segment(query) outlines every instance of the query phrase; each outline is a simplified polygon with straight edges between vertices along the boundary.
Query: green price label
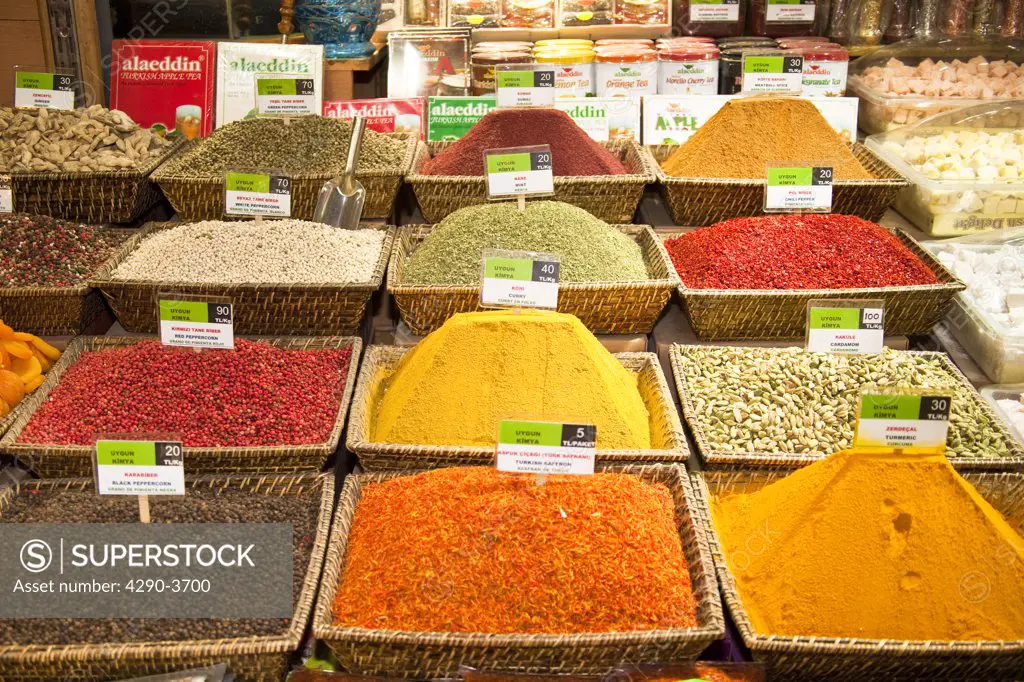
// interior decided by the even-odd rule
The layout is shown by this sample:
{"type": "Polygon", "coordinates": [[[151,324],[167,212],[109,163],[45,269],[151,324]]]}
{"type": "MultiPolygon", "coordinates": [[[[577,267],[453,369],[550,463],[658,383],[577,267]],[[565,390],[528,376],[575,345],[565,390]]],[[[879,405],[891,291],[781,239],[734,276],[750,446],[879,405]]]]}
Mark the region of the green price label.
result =
{"type": "Polygon", "coordinates": [[[297,95],[296,79],[257,79],[257,93],[264,96],[283,95],[297,95]]]}
{"type": "Polygon", "coordinates": [[[270,193],[270,188],[271,176],[266,174],[257,174],[228,172],[226,175],[226,187],[228,191],[249,192],[270,193]]]}
{"type": "Polygon", "coordinates": [[[591,425],[523,421],[502,421],[499,428],[499,443],[511,445],[529,445],[547,447],[570,447],[593,448],[596,440],[596,427],[591,425]]]}
{"type": "Polygon", "coordinates": [[[511,87],[518,88],[533,87],[533,71],[497,71],[495,74],[496,87],[511,87]]]}
{"type": "Polygon", "coordinates": [[[230,303],[223,303],[195,301],[159,300],[159,317],[160,321],[177,322],[231,324],[233,308],[230,303]]]}
{"type": "Polygon", "coordinates": [[[777,167],[769,167],[767,181],[769,186],[820,186],[832,184],[832,177],[833,173],[831,167],[795,167],[791,168],[777,167]]]}
{"type": "Polygon", "coordinates": [[[860,419],[948,421],[951,407],[950,396],[893,395],[877,394],[863,394],[861,398],[860,419]]]}
{"type": "Polygon", "coordinates": [[[34,72],[16,72],[16,88],[43,90],[54,90],[54,74],[50,73],[34,72]]]}
{"type": "Polygon", "coordinates": [[[783,73],[784,59],[782,56],[747,56],[744,60],[744,69],[746,72],[759,73],[783,73]]]}
{"type": "Polygon", "coordinates": [[[171,442],[137,441],[97,441],[96,448],[97,464],[101,466],[125,466],[140,467],[163,466],[182,466],[183,460],[183,451],[181,443],[171,442]]]}
{"type": "Polygon", "coordinates": [[[488,257],[485,261],[485,278],[530,281],[532,280],[533,266],[534,261],[530,259],[519,259],[496,257],[488,257]]]}
{"type": "Polygon", "coordinates": [[[810,329],[834,329],[855,330],[861,328],[861,317],[862,309],[851,307],[843,308],[812,308],[810,312],[810,329]]]}
{"type": "Polygon", "coordinates": [[[501,154],[493,154],[487,155],[487,173],[523,172],[531,170],[531,162],[530,153],[523,153],[501,154]]]}

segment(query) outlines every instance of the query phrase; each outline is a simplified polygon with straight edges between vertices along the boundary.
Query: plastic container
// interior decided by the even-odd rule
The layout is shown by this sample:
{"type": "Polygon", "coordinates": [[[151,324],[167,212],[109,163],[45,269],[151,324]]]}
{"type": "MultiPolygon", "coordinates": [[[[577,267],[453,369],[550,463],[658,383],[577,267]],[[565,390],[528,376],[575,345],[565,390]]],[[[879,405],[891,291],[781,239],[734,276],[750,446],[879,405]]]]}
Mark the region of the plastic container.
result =
{"type": "Polygon", "coordinates": [[[525,41],[485,41],[474,44],[471,51],[472,53],[483,52],[507,52],[528,51],[535,47],[533,43],[525,41]]]}
{"type": "Polygon", "coordinates": [[[801,0],[795,3],[784,0],[751,0],[747,24],[750,33],[757,36],[781,37],[792,36],[811,36],[815,29],[815,22],[819,3],[808,0],[801,0]]]}
{"type": "Polygon", "coordinates": [[[613,14],[613,0],[560,0],[559,21],[562,27],[604,25],[611,25],[614,19],[613,14]]]}
{"type": "Polygon", "coordinates": [[[669,0],[613,0],[614,24],[639,25],[668,25],[670,13],[669,0]]]}
{"type": "Polygon", "coordinates": [[[993,382],[1000,384],[1024,382],[1024,321],[1019,314],[1010,315],[1007,301],[999,291],[1014,288],[1011,282],[1020,282],[1019,274],[1024,252],[1024,230],[1018,229],[986,233],[951,240],[924,242],[924,246],[931,251],[967,285],[967,289],[957,295],[946,317],[946,327],[993,382]]]}
{"type": "Polygon", "coordinates": [[[545,39],[539,40],[534,43],[534,48],[559,47],[593,47],[594,41],[587,39],[565,39],[560,38],[556,39],[545,39]]]}
{"type": "Polygon", "coordinates": [[[800,47],[793,48],[802,53],[804,59],[802,88],[804,96],[817,97],[840,97],[845,95],[847,86],[849,59],[849,54],[847,50],[841,47],[800,47]]]}
{"type": "Polygon", "coordinates": [[[501,0],[501,14],[500,23],[501,27],[526,28],[555,28],[555,13],[554,0],[501,0]]]}
{"type": "Polygon", "coordinates": [[[746,17],[746,2],[739,0],[717,4],[708,4],[684,0],[678,0],[675,6],[674,23],[679,32],[685,35],[694,35],[720,37],[743,36],[746,17]]]}
{"type": "Polygon", "coordinates": [[[657,94],[658,68],[657,54],[655,50],[644,47],[626,45],[596,49],[596,85],[595,92],[598,97],[634,97],[657,94]]]}
{"type": "Polygon", "coordinates": [[[589,48],[568,49],[550,48],[534,50],[534,58],[538,64],[553,64],[558,66],[555,75],[556,98],[584,97],[593,95],[595,91],[595,52],[589,48]]]}
{"type": "Polygon", "coordinates": [[[934,236],[956,236],[1024,225],[1024,116],[1024,100],[980,105],[939,115],[918,125],[868,137],[866,145],[913,183],[900,193],[894,205],[901,213],[922,230],[934,236]]]}
{"type": "Polygon", "coordinates": [[[492,94],[496,91],[495,74],[496,66],[508,64],[527,64],[535,61],[530,51],[484,51],[473,53],[470,60],[471,74],[471,91],[474,96],[492,94]]]}
{"type": "MultiPolygon", "coordinates": [[[[960,81],[954,80],[955,90],[944,78],[960,78],[959,69],[970,67],[969,60],[983,58],[991,64],[997,61],[1009,62],[1008,68],[1018,72],[1024,59],[1024,43],[1018,40],[1003,38],[988,40],[969,38],[944,38],[935,40],[911,40],[880,48],[869,55],[856,60],[850,67],[848,90],[860,99],[859,126],[869,134],[884,132],[918,122],[933,115],[958,108],[1024,96],[1024,89],[999,92],[978,89],[978,95],[972,96],[974,83],[966,71],[960,81]],[[930,75],[927,79],[918,77],[926,72],[930,75]]],[[[1010,84],[1010,78],[1003,78],[999,83],[1010,84]]]]}
{"type": "Polygon", "coordinates": [[[658,94],[697,95],[714,95],[718,93],[719,63],[720,52],[716,47],[678,46],[658,50],[658,94]]]}
{"type": "Polygon", "coordinates": [[[448,0],[448,26],[460,28],[497,28],[500,24],[500,0],[448,0]]]}

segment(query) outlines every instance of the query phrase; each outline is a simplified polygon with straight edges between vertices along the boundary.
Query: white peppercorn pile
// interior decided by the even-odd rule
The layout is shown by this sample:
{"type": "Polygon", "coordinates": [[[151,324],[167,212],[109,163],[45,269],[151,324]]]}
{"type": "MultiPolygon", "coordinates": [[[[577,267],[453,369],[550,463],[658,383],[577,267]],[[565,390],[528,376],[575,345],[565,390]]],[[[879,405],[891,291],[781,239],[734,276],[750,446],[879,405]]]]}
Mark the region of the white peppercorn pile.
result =
{"type": "MultiPolygon", "coordinates": [[[[264,169],[282,171],[292,174],[305,173],[341,173],[345,167],[353,123],[347,120],[310,116],[292,120],[287,126],[283,120],[267,118],[248,119],[234,122],[217,129],[208,137],[177,155],[160,168],[160,175],[165,178],[220,178],[226,170],[264,169]]],[[[407,142],[366,129],[361,144],[356,170],[394,169],[400,166],[406,153],[407,142]]]]}
{"type": "MultiPolygon", "coordinates": [[[[62,645],[80,643],[124,643],[164,640],[181,641],[281,634],[289,628],[289,620],[262,618],[234,619],[0,619],[0,644],[62,645]]],[[[183,497],[150,497],[152,523],[284,523],[293,525],[293,603],[297,603],[310,561],[319,507],[319,495],[258,495],[249,490],[194,487],[183,497]]],[[[134,498],[97,496],[93,491],[62,491],[58,492],[22,493],[14,498],[11,507],[0,514],[0,523],[133,523],[138,521],[138,505],[134,498]]]]}
{"type": "Polygon", "coordinates": [[[941,389],[952,394],[952,404],[946,454],[951,458],[984,458],[1012,456],[1004,431],[996,429],[996,421],[983,407],[981,398],[969,389],[934,356],[885,349],[881,354],[857,355],[807,352],[796,348],[772,349],[727,347],[676,346],[686,392],[696,413],[692,427],[703,431],[713,451],[732,453],[828,455],[852,447],[859,394],[862,385],[941,389]]]}
{"type": "Polygon", "coordinates": [[[178,226],[160,231],[145,239],[114,271],[112,277],[116,280],[169,281],[220,284],[262,283],[298,284],[364,282],[370,280],[383,247],[385,231],[371,229],[347,230],[309,221],[281,220],[260,223],[243,222],[206,221],[178,226]]]}

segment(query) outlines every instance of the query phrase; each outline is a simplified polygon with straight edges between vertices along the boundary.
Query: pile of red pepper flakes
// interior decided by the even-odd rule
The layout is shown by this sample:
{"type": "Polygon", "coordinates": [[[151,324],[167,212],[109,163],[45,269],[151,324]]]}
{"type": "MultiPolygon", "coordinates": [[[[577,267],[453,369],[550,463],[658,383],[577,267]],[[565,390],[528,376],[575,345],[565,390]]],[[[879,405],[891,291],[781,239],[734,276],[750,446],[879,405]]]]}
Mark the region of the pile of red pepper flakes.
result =
{"type": "Polygon", "coordinates": [[[695,289],[743,289],[750,290],[863,288],[936,284],[939,280],[929,267],[892,233],[879,225],[855,216],[832,214],[770,216],[733,219],[695,230],[666,241],[665,245],[685,286],[695,289]]]}
{"type": "Polygon", "coordinates": [[[501,473],[489,467],[453,467],[368,485],[362,492],[349,539],[343,571],[334,603],[334,624],[339,626],[404,631],[551,634],[618,632],[694,627],[698,624],[695,600],[675,518],[675,505],[667,487],[623,474],[597,474],[593,476],[552,476],[539,486],[534,476],[501,473]]]}

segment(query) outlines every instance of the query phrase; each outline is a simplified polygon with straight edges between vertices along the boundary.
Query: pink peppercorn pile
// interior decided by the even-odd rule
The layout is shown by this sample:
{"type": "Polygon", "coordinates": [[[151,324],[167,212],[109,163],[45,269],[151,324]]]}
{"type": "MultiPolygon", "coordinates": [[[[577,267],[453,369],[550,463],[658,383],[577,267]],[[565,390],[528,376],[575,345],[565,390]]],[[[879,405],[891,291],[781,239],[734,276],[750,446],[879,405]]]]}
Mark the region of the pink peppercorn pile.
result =
{"type": "Polygon", "coordinates": [[[664,243],[684,284],[693,289],[832,289],[935,284],[939,281],[931,269],[892,233],[875,223],[853,216],[833,214],[809,214],[732,219],[686,233],[664,243]]]}
{"type": "Polygon", "coordinates": [[[335,421],[350,361],[350,349],[287,350],[263,343],[237,340],[235,351],[203,351],[165,347],[156,341],[145,341],[126,347],[84,353],[65,373],[18,438],[18,442],[90,446],[101,434],[159,433],[180,434],[186,447],[232,447],[311,444],[325,442],[335,421]]]}

